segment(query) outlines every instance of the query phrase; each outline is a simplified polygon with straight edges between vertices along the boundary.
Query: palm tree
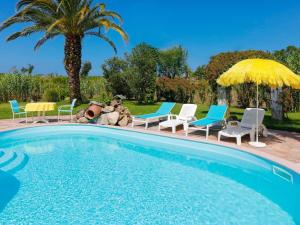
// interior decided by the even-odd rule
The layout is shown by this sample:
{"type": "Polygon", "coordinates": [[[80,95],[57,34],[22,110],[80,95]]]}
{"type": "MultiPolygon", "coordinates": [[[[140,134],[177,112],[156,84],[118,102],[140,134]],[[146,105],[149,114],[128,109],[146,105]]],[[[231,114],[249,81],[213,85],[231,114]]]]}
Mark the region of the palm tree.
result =
{"type": "Polygon", "coordinates": [[[14,24],[24,23],[29,25],[22,30],[14,33],[7,38],[7,41],[11,41],[21,37],[25,37],[35,33],[44,33],[43,37],[35,44],[35,51],[47,41],[61,35],[65,36],[64,57],[64,65],[69,78],[70,99],[76,98],[81,102],[80,84],[80,80],[79,76],[81,67],[81,61],[82,41],[84,37],[88,35],[97,37],[109,43],[113,48],[116,53],[116,45],[106,36],[107,31],[111,29],[117,31],[127,43],[128,37],[124,30],[121,28],[122,20],[121,16],[117,13],[112,11],[107,11],[104,4],[93,4],[93,0],[19,0],[16,7],[17,11],[12,17],[3,22],[0,26],[0,31],[14,24]]]}

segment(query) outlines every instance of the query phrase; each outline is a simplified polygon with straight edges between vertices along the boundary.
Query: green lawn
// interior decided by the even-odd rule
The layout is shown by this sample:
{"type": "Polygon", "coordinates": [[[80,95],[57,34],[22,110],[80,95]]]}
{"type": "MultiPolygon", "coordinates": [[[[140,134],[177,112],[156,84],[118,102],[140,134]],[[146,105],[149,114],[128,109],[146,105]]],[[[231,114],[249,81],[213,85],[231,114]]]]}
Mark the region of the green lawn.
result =
{"type": "MultiPolygon", "coordinates": [[[[281,130],[284,130],[300,132],[300,112],[296,113],[289,113],[289,119],[281,122],[275,121],[271,119],[271,111],[267,111],[265,117],[264,124],[269,128],[281,130]]],[[[140,105],[133,101],[125,101],[123,105],[127,106],[133,115],[143,114],[152,112],[156,111],[159,107],[160,103],[158,103],[151,105],[140,105]]],[[[0,106],[0,119],[4,119],[11,118],[11,112],[10,107],[8,103],[2,103],[0,106]]],[[[199,105],[196,114],[197,118],[201,118],[205,116],[208,110],[208,105],[199,105]]],[[[235,107],[230,107],[230,115],[237,116],[240,120],[243,114],[243,110],[235,107]]],[[[177,103],[172,112],[175,114],[178,114],[180,110],[182,104],[177,103]]],[[[85,108],[87,104],[76,107],[75,111],[85,108]]],[[[47,115],[57,115],[57,110],[52,112],[48,112],[47,115]]],[[[60,102],[56,104],[59,105],[69,104],[67,102],[60,102]]],[[[26,103],[20,103],[23,107],[26,103]]]]}

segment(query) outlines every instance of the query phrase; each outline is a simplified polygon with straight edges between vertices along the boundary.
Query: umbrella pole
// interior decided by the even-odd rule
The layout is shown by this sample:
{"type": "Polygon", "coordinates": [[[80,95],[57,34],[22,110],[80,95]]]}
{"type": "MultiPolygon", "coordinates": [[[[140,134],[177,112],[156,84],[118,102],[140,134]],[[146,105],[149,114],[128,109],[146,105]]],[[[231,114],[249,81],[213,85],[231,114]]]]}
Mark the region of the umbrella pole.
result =
{"type": "Polygon", "coordinates": [[[256,85],[257,96],[256,94],[256,107],[257,105],[256,110],[256,141],[258,144],[258,134],[259,130],[258,125],[259,127],[258,120],[258,115],[259,101],[258,103],[259,99],[259,95],[258,82],[256,85]]]}
{"type": "Polygon", "coordinates": [[[249,142],[250,145],[255,147],[262,148],[260,147],[265,147],[266,145],[267,144],[258,141],[259,124],[258,119],[259,104],[258,99],[259,101],[259,94],[258,83],[256,83],[256,92],[257,90],[256,97],[256,140],[253,142],[249,142]]]}

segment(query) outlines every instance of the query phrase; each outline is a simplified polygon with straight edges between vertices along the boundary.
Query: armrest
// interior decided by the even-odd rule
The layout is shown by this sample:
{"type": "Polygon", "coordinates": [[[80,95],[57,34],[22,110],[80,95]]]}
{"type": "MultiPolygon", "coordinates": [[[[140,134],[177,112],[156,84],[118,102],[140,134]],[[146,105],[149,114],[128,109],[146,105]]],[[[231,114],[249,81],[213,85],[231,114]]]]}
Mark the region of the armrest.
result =
{"type": "Polygon", "coordinates": [[[170,120],[174,118],[177,119],[178,115],[173,114],[169,114],[168,116],[168,120],[170,120]]]}
{"type": "Polygon", "coordinates": [[[72,108],[71,105],[61,105],[63,106],[59,106],[58,109],[59,110],[64,108],[68,109],[66,108],[71,109],[72,108]]]}
{"type": "Polygon", "coordinates": [[[194,120],[194,116],[184,117],[177,116],[176,119],[184,122],[187,123],[194,120]]]}
{"type": "Polygon", "coordinates": [[[19,106],[19,110],[22,111],[26,112],[25,111],[25,106],[19,106]]]}

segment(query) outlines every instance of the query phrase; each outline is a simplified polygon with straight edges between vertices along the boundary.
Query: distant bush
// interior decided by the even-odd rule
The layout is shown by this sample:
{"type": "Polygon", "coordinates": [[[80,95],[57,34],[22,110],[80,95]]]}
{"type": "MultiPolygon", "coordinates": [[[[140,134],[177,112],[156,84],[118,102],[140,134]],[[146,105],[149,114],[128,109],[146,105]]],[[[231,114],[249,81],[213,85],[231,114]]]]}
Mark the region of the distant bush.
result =
{"type": "Polygon", "coordinates": [[[176,78],[172,79],[167,77],[162,77],[157,79],[156,84],[157,89],[156,91],[157,95],[157,99],[160,100],[163,98],[168,101],[174,101],[183,103],[192,102],[194,101],[194,97],[196,92],[199,87],[199,82],[196,80],[192,79],[180,78],[176,78]]]}
{"type": "Polygon", "coordinates": [[[61,99],[59,99],[59,94],[57,90],[55,89],[47,89],[44,93],[42,98],[44,101],[51,102],[57,102],[61,99]]]}

